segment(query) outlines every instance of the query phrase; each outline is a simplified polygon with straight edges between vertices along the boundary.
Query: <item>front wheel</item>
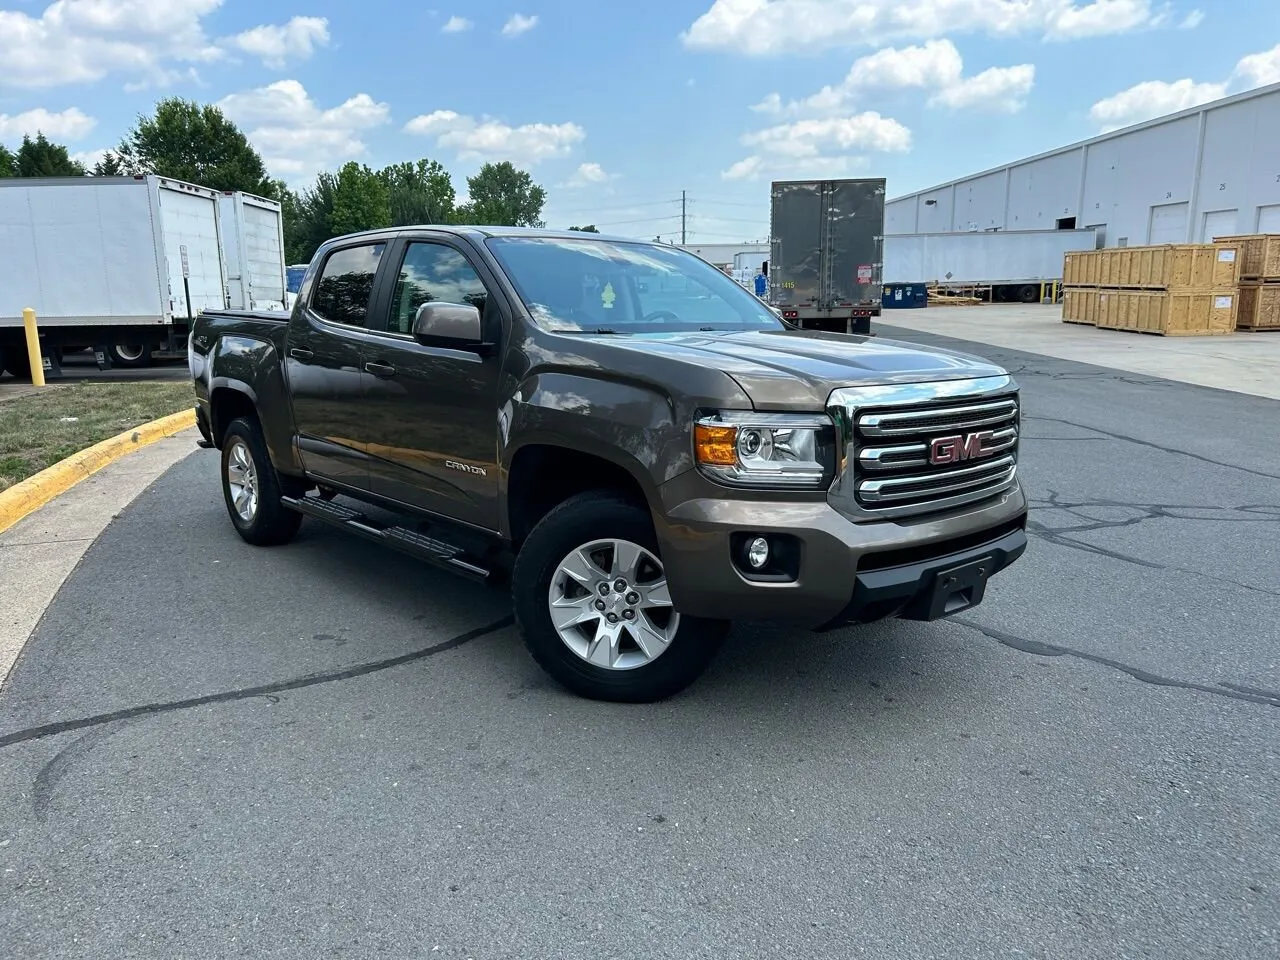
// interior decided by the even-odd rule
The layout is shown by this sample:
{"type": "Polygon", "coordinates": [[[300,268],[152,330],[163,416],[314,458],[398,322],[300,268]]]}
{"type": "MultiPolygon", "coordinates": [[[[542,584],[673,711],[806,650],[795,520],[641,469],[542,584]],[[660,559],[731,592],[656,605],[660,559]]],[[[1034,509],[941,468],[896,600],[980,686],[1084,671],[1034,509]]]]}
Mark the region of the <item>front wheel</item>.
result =
{"type": "Polygon", "coordinates": [[[283,506],[281,482],[270,460],[261,430],[255,419],[239,418],[230,424],[224,436],[221,462],[224,499],[232,522],[242,539],[251,544],[263,546],[284,544],[292,540],[300,528],[302,515],[283,506]]]}
{"type": "Polygon", "coordinates": [[[610,493],[585,493],[566,500],[543,519],[528,537],[517,558],[512,581],[515,610],[524,640],[535,660],[562,685],[585,698],[621,702],[649,702],[667,698],[691,684],[711,663],[727,632],[727,623],[682,616],[674,607],[648,512],[610,493]]]}

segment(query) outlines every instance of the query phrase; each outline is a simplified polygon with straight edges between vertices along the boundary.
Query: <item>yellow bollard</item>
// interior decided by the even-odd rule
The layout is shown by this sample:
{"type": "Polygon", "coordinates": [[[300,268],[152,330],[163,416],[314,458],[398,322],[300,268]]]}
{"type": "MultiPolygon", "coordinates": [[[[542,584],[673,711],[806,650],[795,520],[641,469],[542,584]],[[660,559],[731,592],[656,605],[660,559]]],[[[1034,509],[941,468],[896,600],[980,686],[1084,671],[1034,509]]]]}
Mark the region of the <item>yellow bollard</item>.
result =
{"type": "Polygon", "coordinates": [[[43,359],[41,355],[35,310],[31,308],[23,308],[23,321],[32,381],[33,385],[40,387],[45,386],[43,359]]]}

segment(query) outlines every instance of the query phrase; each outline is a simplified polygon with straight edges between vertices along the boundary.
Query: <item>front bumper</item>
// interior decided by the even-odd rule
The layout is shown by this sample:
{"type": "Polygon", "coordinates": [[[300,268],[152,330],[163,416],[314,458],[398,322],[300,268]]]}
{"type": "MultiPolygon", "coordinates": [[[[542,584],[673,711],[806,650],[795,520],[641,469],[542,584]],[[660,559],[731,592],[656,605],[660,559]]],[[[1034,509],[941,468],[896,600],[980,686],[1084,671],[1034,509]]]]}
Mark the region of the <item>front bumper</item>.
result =
{"type": "Polygon", "coordinates": [[[713,619],[778,621],[818,629],[897,616],[909,619],[936,619],[980,603],[988,578],[1013,563],[1025,551],[1027,502],[1020,484],[989,500],[948,513],[900,521],[852,522],[822,499],[780,502],[766,499],[724,499],[725,491],[690,472],[660,487],[665,507],[655,521],[673,602],[680,612],[713,619]],[[731,541],[743,534],[792,536],[799,545],[798,575],[784,582],[750,579],[733,561],[731,541]]]}

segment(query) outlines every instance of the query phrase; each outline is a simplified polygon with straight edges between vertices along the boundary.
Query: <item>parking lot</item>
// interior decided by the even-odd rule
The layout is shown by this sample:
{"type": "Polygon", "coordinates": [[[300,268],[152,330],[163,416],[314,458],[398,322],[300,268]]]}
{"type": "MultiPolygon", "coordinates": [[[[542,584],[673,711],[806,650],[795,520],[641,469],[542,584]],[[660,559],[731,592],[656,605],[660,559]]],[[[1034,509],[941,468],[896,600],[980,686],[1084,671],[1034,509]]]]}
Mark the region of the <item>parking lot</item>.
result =
{"type": "Polygon", "coordinates": [[[268,551],[244,546],[226,520],[213,453],[195,451],[142,495],[99,538],[49,609],[0,696],[0,802],[8,812],[0,842],[0,939],[11,956],[695,957],[1272,958],[1280,948],[1280,585],[1279,402],[901,330],[902,338],[979,352],[1009,366],[1024,388],[1023,478],[1034,501],[1028,555],[991,584],[984,605],[950,622],[878,624],[818,636],[774,627],[738,627],[713,669],[686,693],[661,705],[633,707],[578,700],[552,685],[519,645],[506,597],[310,522],[293,546],[268,551]]]}

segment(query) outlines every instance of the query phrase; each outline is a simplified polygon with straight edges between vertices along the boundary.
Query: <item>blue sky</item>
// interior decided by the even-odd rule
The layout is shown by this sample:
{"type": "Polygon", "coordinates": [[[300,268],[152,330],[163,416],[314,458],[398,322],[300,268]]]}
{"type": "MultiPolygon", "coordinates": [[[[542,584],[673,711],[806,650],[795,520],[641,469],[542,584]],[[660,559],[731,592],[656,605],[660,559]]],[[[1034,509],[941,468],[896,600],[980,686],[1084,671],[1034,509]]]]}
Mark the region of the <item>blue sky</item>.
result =
{"type": "Polygon", "coordinates": [[[273,174],[296,184],[352,158],[374,166],[428,155],[452,170],[457,186],[485,160],[509,159],[529,169],[550,194],[545,216],[552,227],[592,221],[615,233],[670,238],[679,231],[680,193],[686,190],[690,240],[744,240],[766,235],[769,179],[833,175],[884,176],[893,196],[1280,78],[1280,3],[1275,0],[818,0],[427,0],[421,4],[395,0],[0,0],[0,141],[11,145],[38,126],[86,159],[115,144],[137,115],[166,94],[220,103],[260,148],[273,174]]]}

